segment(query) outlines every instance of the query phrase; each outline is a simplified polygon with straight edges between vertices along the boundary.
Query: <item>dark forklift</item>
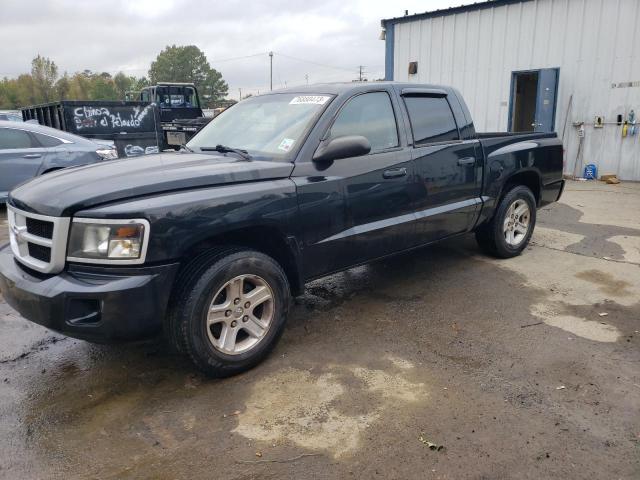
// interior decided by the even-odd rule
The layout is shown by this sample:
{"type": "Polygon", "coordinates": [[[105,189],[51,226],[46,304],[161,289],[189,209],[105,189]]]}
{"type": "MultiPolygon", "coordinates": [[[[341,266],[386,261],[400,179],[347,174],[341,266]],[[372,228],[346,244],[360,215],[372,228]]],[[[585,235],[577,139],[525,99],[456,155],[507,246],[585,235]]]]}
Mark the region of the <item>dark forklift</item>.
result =
{"type": "MultiPolygon", "coordinates": [[[[159,110],[161,124],[164,135],[164,144],[162,149],[178,149],[192,138],[202,127],[212,119],[204,116],[197,89],[193,83],[161,82],[153,86],[146,87],[139,92],[135,93],[135,98],[131,98],[139,101],[155,103],[159,110]]],[[[127,93],[128,97],[133,95],[127,93]]]]}

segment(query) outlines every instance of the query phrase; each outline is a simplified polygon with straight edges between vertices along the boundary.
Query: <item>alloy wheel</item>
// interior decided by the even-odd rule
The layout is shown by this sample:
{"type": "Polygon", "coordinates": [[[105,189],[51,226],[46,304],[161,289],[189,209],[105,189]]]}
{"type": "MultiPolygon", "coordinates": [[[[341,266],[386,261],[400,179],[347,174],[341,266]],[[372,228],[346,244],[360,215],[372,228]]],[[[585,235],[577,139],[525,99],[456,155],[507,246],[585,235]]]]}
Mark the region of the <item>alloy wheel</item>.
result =
{"type": "Polygon", "coordinates": [[[263,278],[255,275],[239,275],[226,282],[215,294],[208,310],[206,322],[208,338],[215,349],[229,355],[236,355],[247,352],[256,346],[267,334],[274,318],[274,297],[273,290],[263,278]]]}
{"type": "Polygon", "coordinates": [[[505,238],[507,244],[512,247],[518,247],[526,238],[530,228],[531,212],[528,204],[525,200],[517,199],[508,207],[504,222],[503,231],[505,238]]]}

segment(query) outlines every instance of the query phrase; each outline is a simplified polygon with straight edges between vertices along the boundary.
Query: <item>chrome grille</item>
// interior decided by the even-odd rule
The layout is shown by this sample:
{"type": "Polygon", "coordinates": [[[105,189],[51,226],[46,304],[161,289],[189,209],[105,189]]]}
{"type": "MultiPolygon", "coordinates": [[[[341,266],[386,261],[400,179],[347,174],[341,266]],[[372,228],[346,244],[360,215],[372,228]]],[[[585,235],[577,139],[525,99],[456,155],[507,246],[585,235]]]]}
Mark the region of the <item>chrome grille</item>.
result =
{"type": "Polygon", "coordinates": [[[30,213],[8,206],[8,219],[11,247],[16,260],[28,267],[42,273],[57,273],[64,268],[65,262],[67,239],[70,221],[70,217],[53,217],[30,213]]]}

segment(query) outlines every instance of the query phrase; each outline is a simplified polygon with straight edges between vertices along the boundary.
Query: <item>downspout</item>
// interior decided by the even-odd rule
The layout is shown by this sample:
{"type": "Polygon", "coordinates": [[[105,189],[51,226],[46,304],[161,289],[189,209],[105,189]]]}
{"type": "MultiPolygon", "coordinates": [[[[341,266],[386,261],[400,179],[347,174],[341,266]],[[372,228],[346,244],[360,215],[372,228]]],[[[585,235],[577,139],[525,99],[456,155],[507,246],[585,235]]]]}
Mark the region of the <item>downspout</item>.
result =
{"type": "Polygon", "coordinates": [[[385,80],[390,81],[394,80],[394,23],[387,21],[383,20],[382,25],[385,35],[384,37],[385,41],[385,80]]]}

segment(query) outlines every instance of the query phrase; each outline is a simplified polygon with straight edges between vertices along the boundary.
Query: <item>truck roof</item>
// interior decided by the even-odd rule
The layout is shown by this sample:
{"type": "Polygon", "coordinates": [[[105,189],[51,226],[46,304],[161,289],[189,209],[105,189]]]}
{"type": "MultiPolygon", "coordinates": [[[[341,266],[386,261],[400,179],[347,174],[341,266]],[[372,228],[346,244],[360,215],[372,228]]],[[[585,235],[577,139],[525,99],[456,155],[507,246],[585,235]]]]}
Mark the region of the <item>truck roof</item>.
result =
{"type": "Polygon", "coordinates": [[[194,83],[184,82],[158,82],[154,85],[151,85],[144,88],[150,88],[160,86],[190,86],[195,87],[194,83]]]}
{"type": "Polygon", "coordinates": [[[354,91],[367,90],[378,87],[384,87],[392,85],[407,88],[434,89],[442,90],[450,92],[454,89],[448,86],[429,84],[407,82],[385,81],[374,81],[372,82],[347,82],[323,83],[308,85],[304,85],[280,89],[265,93],[264,95],[282,93],[302,93],[317,94],[322,93],[338,95],[354,91]]]}

